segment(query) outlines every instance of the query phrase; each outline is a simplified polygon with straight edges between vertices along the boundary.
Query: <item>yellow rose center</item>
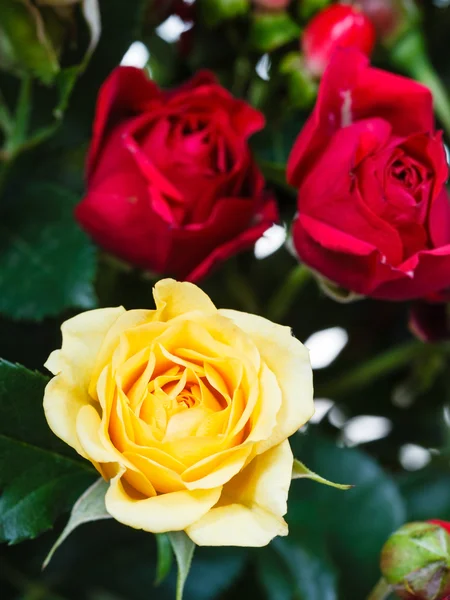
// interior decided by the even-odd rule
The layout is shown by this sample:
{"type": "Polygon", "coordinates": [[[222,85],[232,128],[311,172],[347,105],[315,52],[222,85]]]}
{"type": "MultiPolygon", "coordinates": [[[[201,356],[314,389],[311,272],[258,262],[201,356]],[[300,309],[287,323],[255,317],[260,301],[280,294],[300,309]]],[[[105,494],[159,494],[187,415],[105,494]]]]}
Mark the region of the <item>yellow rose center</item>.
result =
{"type": "Polygon", "coordinates": [[[118,452],[116,461],[126,469],[124,479],[136,490],[145,495],[181,490],[190,484],[205,477],[229,458],[229,452],[238,451],[242,465],[250,456],[254,441],[260,438],[250,439],[255,416],[259,415],[260,384],[259,380],[261,361],[259,353],[252,341],[229,320],[218,315],[211,316],[197,315],[196,318],[163,322],[155,321],[120,332],[112,346],[107,342],[91,381],[90,390],[93,398],[98,399],[105,436],[118,452]]]}

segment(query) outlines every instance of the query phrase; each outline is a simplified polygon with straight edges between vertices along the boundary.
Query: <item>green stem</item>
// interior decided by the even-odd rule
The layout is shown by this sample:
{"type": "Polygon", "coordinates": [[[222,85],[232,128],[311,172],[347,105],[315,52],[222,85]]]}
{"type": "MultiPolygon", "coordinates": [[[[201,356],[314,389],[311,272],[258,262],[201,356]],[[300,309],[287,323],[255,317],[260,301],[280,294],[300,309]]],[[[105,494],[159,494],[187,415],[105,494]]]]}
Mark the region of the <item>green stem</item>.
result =
{"type": "Polygon", "coordinates": [[[239,305],[245,312],[252,313],[261,314],[261,310],[253,288],[249,283],[248,279],[243,276],[238,267],[238,265],[235,259],[232,259],[227,262],[225,269],[226,273],[226,283],[229,294],[239,305]]]}
{"type": "Polygon", "coordinates": [[[429,346],[419,341],[412,341],[393,348],[386,352],[375,357],[352,370],[324,385],[319,387],[316,396],[334,398],[337,396],[342,396],[367,386],[377,379],[397,370],[407,365],[410,361],[423,354],[429,352],[429,346]]]}
{"type": "Polygon", "coordinates": [[[8,136],[5,150],[13,157],[19,151],[21,146],[26,140],[29,124],[31,109],[31,103],[32,81],[31,77],[24,76],[22,80],[21,87],[19,92],[14,119],[14,126],[10,135],[8,136]]]}
{"type": "Polygon", "coordinates": [[[386,582],[384,578],[381,578],[376,585],[366,600],[387,600],[391,592],[391,586],[386,582]]]}
{"type": "Polygon", "coordinates": [[[6,105],[2,104],[2,99],[0,96],[0,125],[3,124],[3,118],[8,118],[7,129],[3,127],[5,132],[5,141],[4,146],[1,150],[0,165],[0,196],[5,185],[9,171],[15,159],[26,139],[29,123],[31,108],[32,79],[26,75],[22,80],[13,120],[7,111],[5,113],[6,105]]]}
{"type": "Polygon", "coordinates": [[[450,138],[450,98],[440,78],[429,60],[425,46],[425,42],[422,33],[419,29],[410,29],[392,48],[390,54],[393,64],[429,88],[433,95],[434,107],[437,115],[445,130],[448,137],[450,138]]]}
{"type": "Polygon", "coordinates": [[[275,322],[281,322],[289,310],[295,301],[300,291],[311,278],[311,271],[303,264],[298,264],[292,269],[279,289],[274,294],[269,302],[267,310],[267,318],[275,322]]]}
{"type": "Polygon", "coordinates": [[[2,94],[0,93],[0,128],[2,129],[3,133],[6,138],[12,133],[13,123],[13,119],[11,114],[2,94]]]}
{"type": "Polygon", "coordinates": [[[267,182],[275,184],[294,196],[298,195],[297,194],[297,190],[286,181],[286,172],[285,165],[281,163],[272,162],[264,160],[259,160],[258,164],[267,182]]]}
{"type": "Polygon", "coordinates": [[[237,97],[243,97],[249,83],[252,72],[252,65],[250,60],[247,56],[241,55],[236,58],[234,68],[232,90],[233,95],[237,97]]]}

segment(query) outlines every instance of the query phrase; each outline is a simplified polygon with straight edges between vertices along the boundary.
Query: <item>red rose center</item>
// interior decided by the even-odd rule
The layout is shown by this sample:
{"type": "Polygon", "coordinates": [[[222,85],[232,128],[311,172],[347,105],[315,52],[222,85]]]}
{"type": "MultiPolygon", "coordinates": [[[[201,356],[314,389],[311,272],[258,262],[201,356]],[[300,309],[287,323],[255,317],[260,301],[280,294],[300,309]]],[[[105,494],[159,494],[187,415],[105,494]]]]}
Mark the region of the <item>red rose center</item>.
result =
{"type": "Polygon", "coordinates": [[[391,172],[392,176],[399,180],[406,187],[413,190],[420,184],[421,180],[421,176],[419,170],[416,165],[406,163],[400,160],[395,160],[391,167],[391,172]]]}

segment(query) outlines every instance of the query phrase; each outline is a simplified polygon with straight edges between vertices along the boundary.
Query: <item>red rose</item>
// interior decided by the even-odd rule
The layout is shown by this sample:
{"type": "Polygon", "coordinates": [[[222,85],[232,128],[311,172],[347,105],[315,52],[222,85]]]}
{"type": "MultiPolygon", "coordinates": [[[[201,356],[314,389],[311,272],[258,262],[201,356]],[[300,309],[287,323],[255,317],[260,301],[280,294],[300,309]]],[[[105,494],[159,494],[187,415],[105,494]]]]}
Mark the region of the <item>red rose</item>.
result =
{"type": "Polygon", "coordinates": [[[315,109],[298,138],[289,158],[288,177],[290,183],[298,188],[298,214],[293,225],[293,242],[300,259],[327,279],[357,293],[383,299],[402,300],[425,296],[450,286],[450,204],[444,184],[447,177],[447,165],[441,133],[435,133],[431,93],[417,82],[369,66],[367,58],[355,50],[337,50],[322,81],[315,109]]]}
{"type": "Polygon", "coordinates": [[[101,88],[98,100],[87,170],[87,194],[76,210],[76,217],[81,224],[101,246],[129,262],[156,272],[170,273],[180,278],[196,280],[205,275],[215,263],[226,259],[240,250],[252,245],[277,218],[276,203],[264,193],[264,180],[253,159],[248,146],[248,137],[265,126],[263,116],[244,102],[234,98],[208,73],[200,73],[189,83],[171,91],[162,91],[139,69],[122,67],[115,70],[101,88]]]}

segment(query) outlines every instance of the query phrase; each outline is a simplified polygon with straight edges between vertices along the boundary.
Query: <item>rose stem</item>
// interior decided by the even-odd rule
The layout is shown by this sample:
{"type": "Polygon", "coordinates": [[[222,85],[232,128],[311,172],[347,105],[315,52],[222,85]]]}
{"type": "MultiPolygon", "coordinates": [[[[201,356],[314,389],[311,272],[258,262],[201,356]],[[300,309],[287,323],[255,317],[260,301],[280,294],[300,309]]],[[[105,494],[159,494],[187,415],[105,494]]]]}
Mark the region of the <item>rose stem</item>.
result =
{"type": "Polygon", "coordinates": [[[366,600],[386,600],[389,596],[391,592],[391,588],[387,582],[382,577],[376,585],[366,600]]]}
{"type": "Polygon", "coordinates": [[[3,190],[7,178],[8,172],[26,139],[29,123],[31,108],[32,80],[28,75],[22,78],[13,120],[6,125],[4,120],[10,118],[9,112],[6,112],[6,105],[2,104],[1,109],[2,126],[4,133],[4,143],[3,147],[0,151],[0,195],[3,190]]]}
{"type": "Polygon", "coordinates": [[[261,314],[261,310],[253,288],[249,283],[248,279],[241,272],[235,256],[227,261],[225,268],[225,281],[227,289],[230,295],[239,305],[241,309],[249,313],[261,314]]]}
{"type": "MultiPolygon", "coordinates": [[[[348,393],[365,387],[381,376],[384,376],[401,368],[417,357],[430,353],[430,349],[435,350],[436,346],[425,344],[420,341],[414,340],[392,348],[386,352],[378,355],[326,384],[318,387],[316,395],[322,397],[329,397],[342,396],[348,393]]],[[[444,344],[439,346],[444,349],[444,344]]]]}
{"type": "Polygon", "coordinates": [[[436,113],[444,128],[448,137],[450,138],[450,100],[446,90],[429,59],[426,52],[424,39],[422,34],[418,29],[414,29],[409,32],[392,47],[390,55],[393,64],[410,75],[415,79],[419,81],[429,88],[433,95],[434,106],[436,113]]]}
{"type": "Polygon", "coordinates": [[[311,278],[311,271],[303,264],[297,264],[289,273],[279,289],[275,293],[269,301],[267,311],[267,318],[275,322],[279,322],[284,318],[296,299],[300,291],[311,278]]]}

